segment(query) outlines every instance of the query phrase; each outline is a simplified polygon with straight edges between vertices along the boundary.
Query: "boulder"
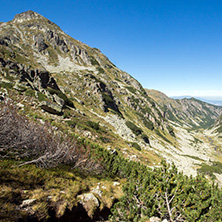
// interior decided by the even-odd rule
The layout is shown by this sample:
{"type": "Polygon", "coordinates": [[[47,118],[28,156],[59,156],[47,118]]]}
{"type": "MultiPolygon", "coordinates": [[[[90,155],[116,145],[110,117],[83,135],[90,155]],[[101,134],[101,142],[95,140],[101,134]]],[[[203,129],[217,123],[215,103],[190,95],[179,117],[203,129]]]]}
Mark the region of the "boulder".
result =
{"type": "Polygon", "coordinates": [[[161,219],[157,217],[152,217],[147,221],[150,222],[161,222],[161,219]]]}
{"type": "Polygon", "coordinates": [[[99,200],[96,198],[94,194],[90,193],[86,193],[81,195],[80,195],[77,197],[81,200],[79,202],[83,207],[86,211],[89,217],[93,218],[94,212],[98,209],[100,204],[99,205],[99,200]]]}
{"type": "Polygon", "coordinates": [[[96,188],[92,189],[92,193],[94,193],[98,195],[100,198],[102,195],[102,191],[100,189],[99,184],[96,188]]]}
{"type": "Polygon", "coordinates": [[[64,107],[65,103],[65,101],[57,95],[55,94],[54,93],[53,98],[54,100],[59,106],[64,107]]]}
{"type": "Polygon", "coordinates": [[[115,181],[114,183],[113,181],[113,186],[119,186],[120,184],[120,183],[115,181]]]}
{"type": "Polygon", "coordinates": [[[23,200],[22,205],[21,203],[20,208],[24,208],[29,206],[33,204],[35,201],[36,203],[36,199],[26,199],[28,200],[23,200]]]}
{"type": "Polygon", "coordinates": [[[44,110],[52,114],[56,114],[58,115],[62,114],[62,107],[54,103],[47,101],[43,101],[39,106],[44,110]]]}

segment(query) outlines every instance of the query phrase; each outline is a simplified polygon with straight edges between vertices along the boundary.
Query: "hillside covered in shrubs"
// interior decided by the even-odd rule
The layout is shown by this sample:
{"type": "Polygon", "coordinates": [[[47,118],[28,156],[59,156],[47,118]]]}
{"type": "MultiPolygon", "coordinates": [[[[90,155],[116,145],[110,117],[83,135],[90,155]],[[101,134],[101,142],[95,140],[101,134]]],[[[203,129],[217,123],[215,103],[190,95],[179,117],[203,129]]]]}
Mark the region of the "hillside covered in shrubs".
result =
{"type": "Polygon", "coordinates": [[[204,176],[200,175],[195,178],[186,176],[178,172],[175,166],[171,166],[163,162],[161,167],[153,170],[140,163],[127,160],[116,152],[111,152],[86,140],[75,137],[64,136],[61,132],[57,134],[50,125],[37,123],[20,114],[13,104],[1,103],[0,128],[1,141],[0,148],[1,165],[0,172],[2,180],[1,185],[1,219],[6,219],[10,221],[20,218],[20,221],[26,221],[28,217],[40,221],[50,221],[54,217],[59,221],[72,221],[74,217],[78,221],[89,221],[97,219],[100,214],[112,221],[146,221],[153,216],[170,221],[221,221],[222,192],[215,184],[211,184],[204,176]],[[85,206],[78,195],[89,192],[91,186],[99,181],[103,181],[107,185],[106,193],[100,195],[100,211],[96,207],[87,212],[81,211],[80,205],[85,206]],[[116,195],[113,187],[108,186],[111,181],[118,181],[123,183],[123,194],[116,195]],[[24,197],[34,201],[29,205],[25,206],[24,197]]]}

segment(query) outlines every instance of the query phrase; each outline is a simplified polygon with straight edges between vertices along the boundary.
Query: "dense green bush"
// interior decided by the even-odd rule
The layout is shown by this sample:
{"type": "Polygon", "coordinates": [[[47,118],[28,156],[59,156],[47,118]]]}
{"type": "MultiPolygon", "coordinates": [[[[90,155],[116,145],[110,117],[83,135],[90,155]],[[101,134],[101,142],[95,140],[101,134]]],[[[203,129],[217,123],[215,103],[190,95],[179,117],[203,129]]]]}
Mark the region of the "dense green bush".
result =
{"type": "Polygon", "coordinates": [[[133,142],[131,143],[132,147],[133,147],[138,150],[141,151],[141,147],[137,144],[139,143],[133,142]]]}
{"type": "Polygon", "coordinates": [[[126,121],[126,126],[131,129],[134,134],[138,136],[139,135],[143,132],[141,128],[137,127],[134,123],[130,121],[126,121]]]}
{"type": "Polygon", "coordinates": [[[128,86],[126,88],[131,92],[134,94],[136,93],[136,89],[132,87],[128,86]]]}
{"type": "Polygon", "coordinates": [[[141,136],[141,137],[145,143],[149,144],[149,142],[150,144],[149,139],[147,135],[143,133],[141,136]]]}
{"type": "Polygon", "coordinates": [[[63,93],[59,90],[51,89],[53,88],[48,87],[47,89],[52,95],[55,94],[59,97],[64,100],[65,104],[66,105],[70,107],[73,107],[74,109],[74,105],[72,101],[63,93]]]}
{"type": "Polygon", "coordinates": [[[175,137],[175,135],[174,131],[172,127],[168,125],[167,128],[168,131],[171,136],[175,137]]]}
{"type": "Polygon", "coordinates": [[[210,184],[205,178],[199,175],[195,178],[185,176],[177,171],[176,167],[173,165],[171,166],[162,161],[163,167],[161,168],[155,168],[153,172],[139,165],[134,165],[128,178],[128,183],[123,187],[124,195],[119,202],[115,204],[112,210],[112,216],[110,217],[110,221],[134,221],[132,222],[147,221],[150,217],[155,216],[161,218],[161,220],[166,219],[169,221],[186,221],[190,222],[197,221],[206,221],[210,222],[215,221],[221,221],[222,210],[222,204],[221,200],[222,196],[222,191],[218,189],[218,187],[210,184]]]}
{"type": "MultiPolygon", "coordinates": [[[[161,168],[156,168],[153,170],[137,162],[129,161],[123,158],[118,154],[113,155],[101,147],[95,144],[90,144],[91,156],[102,163],[104,167],[106,176],[114,177],[118,176],[127,178],[127,182],[123,188],[124,192],[124,196],[116,203],[112,209],[112,215],[110,215],[110,221],[131,221],[136,222],[147,221],[150,217],[154,216],[171,221],[186,221],[190,222],[197,221],[204,221],[208,222],[217,221],[221,221],[222,210],[222,204],[221,200],[222,196],[222,191],[218,187],[213,184],[210,184],[207,179],[200,175],[194,178],[192,176],[188,177],[177,171],[175,165],[169,165],[163,160],[161,168]]],[[[87,143],[87,140],[82,143],[87,143]]]]}
{"type": "Polygon", "coordinates": [[[87,121],[86,124],[88,126],[91,128],[96,130],[97,131],[100,129],[99,122],[89,121],[87,121]]]}
{"type": "Polygon", "coordinates": [[[186,221],[220,221],[221,217],[222,202],[221,204],[222,192],[215,186],[210,184],[204,177],[200,176],[194,178],[185,176],[177,171],[174,165],[170,166],[163,162],[163,167],[153,171],[146,167],[138,163],[128,161],[122,158],[118,155],[111,155],[110,153],[98,146],[94,145],[91,148],[91,152],[104,163],[105,168],[110,176],[115,175],[126,177],[128,181],[124,188],[125,195],[121,198],[119,202],[114,205],[110,219],[112,221],[142,221],[142,219],[147,219],[153,216],[157,216],[162,219],[166,219],[174,221],[186,221]]]}
{"type": "Polygon", "coordinates": [[[90,61],[93,66],[99,66],[99,64],[97,60],[92,56],[90,56],[90,61]]]}

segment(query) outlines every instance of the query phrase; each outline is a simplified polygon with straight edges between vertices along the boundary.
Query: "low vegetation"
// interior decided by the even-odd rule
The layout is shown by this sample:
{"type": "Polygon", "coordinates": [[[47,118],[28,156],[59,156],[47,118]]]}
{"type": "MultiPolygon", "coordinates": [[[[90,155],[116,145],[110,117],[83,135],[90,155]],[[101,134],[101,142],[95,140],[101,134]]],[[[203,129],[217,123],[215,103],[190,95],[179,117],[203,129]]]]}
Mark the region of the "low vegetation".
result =
{"type": "MultiPolygon", "coordinates": [[[[54,221],[59,219],[59,221],[67,221],[66,217],[68,217],[71,212],[76,212],[72,217],[73,221],[79,221],[79,215],[87,220],[91,219],[78,207],[79,195],[90,192],[90,189],[97,187],[99,182],[106,188],[102,190],[103,194],[104,195],[96,197],[100,200],[100,212],[107,208],[111,208],[116,198],[122,194],[121,189],[113,186],[113,180],[109,178],[101,180],[101,177],[83,171],[78,169],[74,169],[70,166],[66,165],[60,165],[56,167],[44,169],[37,167],[34,165],[28,165],[20,167],[15,167],[19,165],[20,161],[10,160],[0,160],[0,172],[1,180],[0,187],[1,191],[0,200],[0,221],[14,222],[15,221],[54,221]],[[28,205],[24,205],[25,200],[33,200],[33,202],[28,205]]],[[[94,217],[94,212],[92,212],[92,217],[94,217]]]]}
{"type": "Polygon", "coordinates": [[[137,144],[139,143],[133,142],[131,143],[132,147],[133,147],[139,151],[141,151],[141,147],[137,144]]]}
{"type": "Polygon", "coordinates": [[[137,136],[141,134],[143,132],[141,128],[137,127],[133,122],[129,121],[127,121],[126,124],[127,127],[131,129],[133,133],[137,136]]]}
{"type": "Polygon", "coordinates": [[[168,125],[167,128],[168,131],[171,136],[175,137],[175,135],[174,131],[172,127],[168,125]]]}
{"type": "Polygon", "coordinates": [[[34,163],[42,167],[50,167],[55,166],[62,163],[71,163],[75,165],[78,162],[83,160],[83,156],[75,139],[71,138],[60,133],[54,133],[52,128],[49,124],[45,123],[44,125],[31,121],[24,116],[18,114],[18,110],[13,104],[7,103],[2,103],[0,106],[1,111],[0,116],[0,157],[17,159],[20,158],[28,160],[20,165],[22,165],[34,163]]]}
{"type": "Polygon", "coordinates": [[[135,94],[136,93],[136,89],[132,87],[128,86],[126,87],[131,93],[135,94]]]}
{"type": "Polygon", "coordinates": [[[205,163],[204,162],[198,170],[198,172],[202,173],[201,174],[210,176],[212,179],[216,179],[215,175],[213,174],[215,173],[222,174],[222,163],[220,162],[213,162],[211,163],[213,164],[209,165],[205,163]]]}
{"type": "Polygon", "coordinates": [[[222,205],[221,201],[222,195],[222,191],[218,189],[218,187],[214,185],[210,185],[208,181],[204,177],[199,175],[195,178],[185,176],[178,172],[174,165],[170,166],[163,162],[162,161],[163,167],[159,169],[157,168],[152,171],[144,166],[137,164],[130,170],[132,170],[127,183],[124,187],[124,195],[119,202],[115,204],[112,210],[113,215],[110,218],[111,221],[147,221],[150,217],[154,216],[171,221],[221,221],[221,213],[222,205]]]}
{"type": "Polygon", "coordinates": [[[52,95],[55,94],[59,97],[64,100],[65,104],[66,105],[72,107],[74,107],[74,105],[72,101],[70,100],[72,99],[70,99],[63,93],[59,90],[57,90],[53,89],[49,87],[47,89],[52,95]]]}
{"type": "Polygon", "coordinates": [[[171,143],[171,141],[169,141],[162,133],[161,134],[159,130],[155,129],[155,133],[159,136],[165,141],[169,143],[171,143]]]}
{"type": "Polygon", "coordinates": [[[97,131],[99,131],[100,127],[99,123],[98,122],[88,121],[87,120],[86,124],[93,129],[97,131]]]}

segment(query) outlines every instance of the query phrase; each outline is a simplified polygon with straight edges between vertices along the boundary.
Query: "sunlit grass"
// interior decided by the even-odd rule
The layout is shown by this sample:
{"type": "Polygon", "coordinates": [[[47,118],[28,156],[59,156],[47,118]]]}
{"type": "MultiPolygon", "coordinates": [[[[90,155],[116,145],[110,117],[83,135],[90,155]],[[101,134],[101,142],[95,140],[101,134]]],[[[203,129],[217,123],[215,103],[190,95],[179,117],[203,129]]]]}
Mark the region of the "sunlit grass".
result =
{"type": "MultiPolygon", "coordinates": [[[[111,207],[115,199],[119,198],[122,194],[121,186],[113,186],[114,179],[109,178],[103,179],[93,175],[87,175],[76,169],[72,169],[71,167],[62,165],[56,168],[46,169],[39,168],[34,165],[29,165],[18,167],[19,161],[5,160],[0,160],[0,175],[1,179],[0,188],[0,214],[9,219],[12,220],[18,217],[26,217],[28,211],[32,210],[37,215],[39,219],[45,219],[49,217],[48,212],[49,208],[54,207],[58,217],[61,217],[67,209],[71,210],[75,206],[76,206],[79,200],[77,195],[90,192],[100,184],[100,188],[102,192],[102,196],[94,195],[100,200],[100,211],[105,207],[111,207]],[[35,202],[29,206],[29,210],[23,209],[18,210],[22,203],[22,200],[35,199],[35,202]]],[[[123,179],[119,182],[124,183],[123,179]]]]}

